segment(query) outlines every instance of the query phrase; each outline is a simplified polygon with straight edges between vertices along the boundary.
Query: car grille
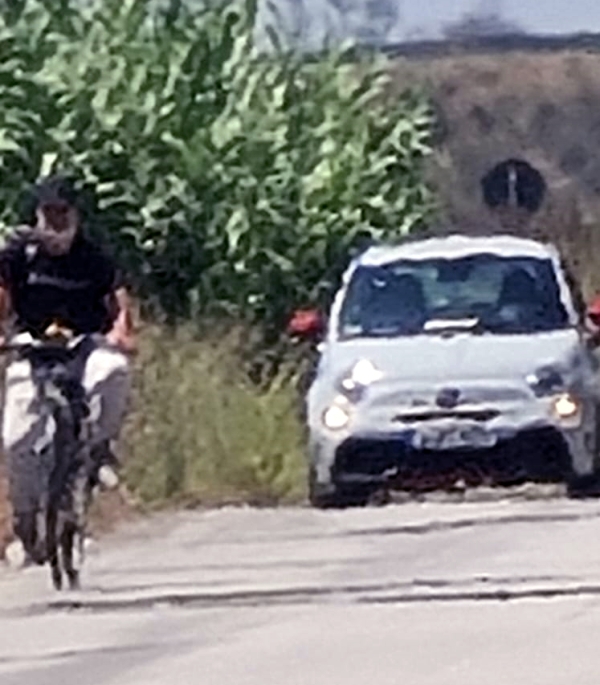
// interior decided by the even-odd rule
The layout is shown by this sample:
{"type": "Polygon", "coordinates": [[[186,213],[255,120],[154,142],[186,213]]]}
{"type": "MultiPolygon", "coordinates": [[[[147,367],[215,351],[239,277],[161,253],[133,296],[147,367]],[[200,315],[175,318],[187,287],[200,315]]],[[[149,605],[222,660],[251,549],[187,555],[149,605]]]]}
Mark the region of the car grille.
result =
{"type": "Polygon", "coordinates": [[[393,421],[408,424],[414,424],[438,420],[449,419],[466,420],[484,423],[492,420],[500,416],[500,411],[493,409],[476,409],[466,410],[436,410],[416,412],[405,412],[394,416],[393,421]]]}
{"type": "MultiPolygon", "coordinates": [[[[513,385],[484,387],[478,386],[466,387],[460,384],[459,388],[461,392],[460,405],[452,410],[457,411],[470,407],[517,403],[528,400],[531,396],[528,390],[513,385]]],[[[413,408],[416,413],[426,411],[430,408],[434,409],[438,390],[431,388],[418,389],[409,388],[390,392],[374,393],[369,402],[375,407],[396,408],[405,407],[409,414],[413,408]]]]}

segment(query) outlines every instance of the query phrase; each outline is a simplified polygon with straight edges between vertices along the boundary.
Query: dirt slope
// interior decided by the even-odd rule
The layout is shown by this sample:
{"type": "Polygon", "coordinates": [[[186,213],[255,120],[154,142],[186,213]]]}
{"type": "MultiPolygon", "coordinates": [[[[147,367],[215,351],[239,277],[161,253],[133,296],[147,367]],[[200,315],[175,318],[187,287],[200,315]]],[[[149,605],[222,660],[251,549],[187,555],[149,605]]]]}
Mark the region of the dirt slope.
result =
{"type": "Polygon", "coordinates": [[[415,83],[423,86],[432,97],[438,110],[437,152],[431,173],[441,195],[446,217],[470,230],[501,221],[483,206],[480,179],[492,166],[509,158],[525,159],[543,174],[549,189],[546,201],[535,219],[528,221],[522,217],[511,217],[518,230],[541,230],[558,240],[571,256],[588,288],[599,286],[595,254],[600,246],[599,232],[596,228],[600,222],[600,54],[594,51],[564,50],[559,52],[490,54],[463,54],[415,59],[396,58],[393,78],[398,88],[415,83]]]}

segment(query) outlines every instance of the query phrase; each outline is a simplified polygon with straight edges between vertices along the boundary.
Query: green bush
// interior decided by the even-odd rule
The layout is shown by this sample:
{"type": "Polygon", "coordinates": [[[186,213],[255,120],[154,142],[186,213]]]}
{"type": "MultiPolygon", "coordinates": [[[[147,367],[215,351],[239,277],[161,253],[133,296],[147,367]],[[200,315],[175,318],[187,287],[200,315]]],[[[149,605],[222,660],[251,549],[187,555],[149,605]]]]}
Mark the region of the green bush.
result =
{"type": "Polygon", "coordinates": [[[297,409],[297,397],[291,384],[282,375],[280,383],[273,383],[268,391],[261,393],[248,381],[239,366],[238,350],[244,330],[199,341],[185,328],[173,335],[157,328],[144,330],[140,357],[137,364],[133,411],[125,431],[123,448],[126,454],[126,478],[132,490],[143,502],[155,504],[171,502],[212,504],[232,501],[262,504],[294,503],[302,500],[305,493],[305,462],[303,457],[302,432],[297,409]]]}
{"type": "Polygon", "coordinates": [[[225,314],[257,321],[277,331],[292,306],[327,299],[351,251],[363,237],[400,237],[422,224],[430,208],[430,198],[422,179],[422,161],[429,151],[430,112],[425,100],[408,90],[403,96],[388,96],[387,59],[366,54],[351,59],[348,50],[332,50],[310,61],[290,53],[261,54],[252,40],[256,9],[252,0],[219,3],[173,2],[162,12],[146,0],[26,0],[4,4],[0,26],[0,220],[13,223],[18,192],[44,167],[76,170],[91,189],[88,219],[94,230],[102,231],[132,270],[146,303],[175,318],[206,314],[225,314]]]}

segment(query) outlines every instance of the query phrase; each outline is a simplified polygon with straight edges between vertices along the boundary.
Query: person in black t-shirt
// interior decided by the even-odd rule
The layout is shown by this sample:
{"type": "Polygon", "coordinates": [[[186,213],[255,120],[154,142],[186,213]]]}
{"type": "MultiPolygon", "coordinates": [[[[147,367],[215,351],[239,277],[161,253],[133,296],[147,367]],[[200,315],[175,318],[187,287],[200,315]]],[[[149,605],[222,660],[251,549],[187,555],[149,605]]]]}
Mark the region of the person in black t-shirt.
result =
{"type": "MultiPolygon", "coordinates": [[[[119,478],[112,467],[116,465],[110,445],[118,436],[127,408],[130,386],[130,374],[127,354],[135,352],[136,344],[128,295],[115,264],[101,249],[84,235],[80,228],[77,192],[73,185],[64,177],[49,177],[33,187],[35,218],[33,225],[16,229],[0,252],[0,319],[4,338],[15,333],[28,333],[39,337],[53,322],[68,327],[76,334],[90,334],[95,344],[85,360],[82,377],[94,423],[93,450],[98,462],[98,483],[107,487],[115,487],[119,478]]],[[[9,466],[10,492],[14,515],[13,526],[24,561],[33,556],[36,496],[35,461],[44,432],[43,422],[39,418],[29,362],[15,359],[6,368],[2,439],[9,466]]]]}

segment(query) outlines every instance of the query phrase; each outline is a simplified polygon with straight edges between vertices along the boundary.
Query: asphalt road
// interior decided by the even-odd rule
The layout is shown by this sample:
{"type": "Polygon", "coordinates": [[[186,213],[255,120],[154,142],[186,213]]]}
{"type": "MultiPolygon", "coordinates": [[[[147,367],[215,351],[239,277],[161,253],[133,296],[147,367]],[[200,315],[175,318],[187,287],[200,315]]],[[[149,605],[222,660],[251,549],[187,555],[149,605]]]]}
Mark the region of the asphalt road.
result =
{"type": "Polygon", "coordinates": [[[130,527],[92,547],[83,592],[59,595],[49,590],[46,570],[0,571],[0,684],[5,685],[243,685],[455,685],[599,685],[600,664],[600,503],[557,500],[409,504],[343,512],[316,512],[308,509],[264,510],[237,509],[161,516],[130,527]]]}

